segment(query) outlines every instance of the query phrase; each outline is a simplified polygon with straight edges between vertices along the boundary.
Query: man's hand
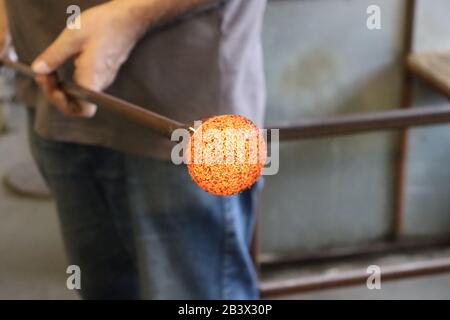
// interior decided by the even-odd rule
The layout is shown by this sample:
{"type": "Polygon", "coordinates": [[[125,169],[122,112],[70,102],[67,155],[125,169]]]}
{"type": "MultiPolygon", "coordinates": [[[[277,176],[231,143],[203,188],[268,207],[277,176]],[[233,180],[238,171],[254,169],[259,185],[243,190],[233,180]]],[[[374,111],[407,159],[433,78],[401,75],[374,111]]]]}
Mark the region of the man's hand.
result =
{"type": "Polygon", "coordinates": [[[52,73],[67,60],[71,58],[75,59],[74,81],[79,85],[99,92],[112,84],[121,66],[127,59],[131,51],[141,36],[152,26],[163,20],[182,13],[200,4],[211,0],[114,0],[85,11],[81,14],[81,29],[77,30],[65,29],[54,42],[32,64],[33,71],[37,74],[36,80],[43,91],[48,100],[66,115],[76,117],[94,117],[97,107],[87,102],[70,100],[58,87],[56,78],[52,73]]]}
{"type": "Polygon", "coordinates": [[[120,67],[126,60],[130,52],[146,27],[146,23],[137,18],[125,1],[111,1],[99,6],[94,7],[81,14],[81,28],[74,30],[65,29],[59,36],[32,64],[33,71],[39,75],[35,78],[48,100],[67,116],[80,117],[91,117],[95,115],[97,109],[95,105],[84,101],[75,101],[67,97],[57,86],[57,79],[52,73],[70,58],[74,58],[75,69],[74,74],[74,82],[81,86],[98,91],[105,89],[114,81],[120,67]]]}

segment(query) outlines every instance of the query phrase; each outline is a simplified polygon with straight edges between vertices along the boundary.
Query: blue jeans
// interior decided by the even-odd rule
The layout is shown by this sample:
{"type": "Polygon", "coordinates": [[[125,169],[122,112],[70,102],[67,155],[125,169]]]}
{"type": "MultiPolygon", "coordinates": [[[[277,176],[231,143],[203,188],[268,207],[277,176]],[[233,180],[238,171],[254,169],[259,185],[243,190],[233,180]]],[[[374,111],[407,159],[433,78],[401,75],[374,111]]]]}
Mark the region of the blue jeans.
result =
{"type": "Polygon", "coordinates": [[[209,195],[194,184],[183,166],[176,166],[171,163],[113,151],[106,148],[50,141],[37,136],[31,129],[34,114],[30,110],[30,141],[33,155],[55,197],[65,244],[70,264],[81,267],[81,297],[87,299],[255,299],[258,295],[256,274],[249,252],[249,246],[253,228],[256,187],[239,195],[230,197],[220,197],[209,195]]]}

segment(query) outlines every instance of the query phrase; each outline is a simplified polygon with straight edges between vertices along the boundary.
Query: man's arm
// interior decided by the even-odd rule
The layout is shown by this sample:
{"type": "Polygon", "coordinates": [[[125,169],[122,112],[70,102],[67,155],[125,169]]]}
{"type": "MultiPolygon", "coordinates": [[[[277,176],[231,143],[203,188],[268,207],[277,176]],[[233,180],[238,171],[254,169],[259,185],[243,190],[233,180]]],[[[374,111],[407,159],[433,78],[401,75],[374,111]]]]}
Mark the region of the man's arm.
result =
{"type": "Polygon", "coordinates": [[[121,66],[126,60],[137,42],[146,31],[156,25],[185,13],[199,6],[218,1],[216,0],[114,0],[85,11],[81,15],[81,29],[77,30],[65,29],[60,35],[32,64],[33,71],[39,75],[35,79],[50,102],[66,115],[77,117],[91,117],[95,115],[97,108],[91,104],[83,101],[70,101],[62,91],[57,88],[56,79],[51,74],[68,59],[75,57],[75,64],[74,81],[78,84],[96,91],[100,91],[112,84],[121,66]]]}
{"type": "Polygon", "coordinates": [[[5,31],[8,23],[7,18],[5,5],[4,0],[0,0],[0,32],[5,31]]]}
{"type": "Polygon", "coordinates": [[[8,22],[5,5],[4,0],[0,0],[0,57],[2,57],[6,55],[10,46],[11,43],[9,31],[8,22]]]}

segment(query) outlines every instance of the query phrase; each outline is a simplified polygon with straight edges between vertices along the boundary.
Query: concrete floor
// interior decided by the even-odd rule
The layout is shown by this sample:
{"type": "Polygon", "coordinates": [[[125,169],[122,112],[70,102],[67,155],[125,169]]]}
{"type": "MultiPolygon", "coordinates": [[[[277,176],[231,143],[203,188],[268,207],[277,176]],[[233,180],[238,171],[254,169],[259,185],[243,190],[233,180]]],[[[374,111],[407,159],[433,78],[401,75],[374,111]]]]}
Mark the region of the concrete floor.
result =
{"type": "MultiPolygon", "coordinates": [[[[66,263],[54,205],[52,201],[26,199],[11,193],[1,184],[0,187],[0,299],[77,299],[77,295],[66,288],[66,263]]],[[[356,287],[285,297],[291,299],[450,299],[450,274],[416,279],[381,284],[383,289],[371,291],[364,287],[356,287]]],[[[8,118],[9,130],[7,134],[0,134],[0,176],[15,163],[30,159],[25,132],[25,117],[24,110],[19,107],[13,107],[8,118]]]]}
{"type": "MultiPolygon", "coordinates": [[[[32,200],[15,195],[10,192],[1,183],[0,191],[0,299],[73,299],[77,296],[66,288],[66,263],[54,205],[53,201],[41,200],[32,200]]],[[[19,107],[13,107],[8,118],[8,133],[0,135],[0,175],[16,163],[31,158],[29,154],[24,124],[25,120],[24,110],[19,107]]]]}

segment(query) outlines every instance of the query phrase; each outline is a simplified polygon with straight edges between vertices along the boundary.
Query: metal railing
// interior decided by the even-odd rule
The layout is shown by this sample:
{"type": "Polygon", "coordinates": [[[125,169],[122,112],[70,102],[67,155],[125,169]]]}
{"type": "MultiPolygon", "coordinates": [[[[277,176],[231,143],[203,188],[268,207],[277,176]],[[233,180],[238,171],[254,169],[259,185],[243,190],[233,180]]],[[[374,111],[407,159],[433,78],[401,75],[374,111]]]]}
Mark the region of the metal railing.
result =
{"type": "MultiPolygon", "coordinates": [[[[289,141],[394,130],[400,131],[397,150],[394,204],[391,229],[386,238],[380,242],[343,248],[336,248],[325,251],[290,256],[268,255],[261,256],[258,248],[260,232],[256,230],[252,248],[253,258],[259,270],[296,263],[302,265],[312,262],[323,261],[333,262],[343,258],[354,258],[374,254],[383,254],[414,249],[434,248],[445,245],[450,245],[450,237],[438,239],[431,238],[406,240],[402,238],[404,211],[407,158],[408,148],[408,129],[413,127],[428,126],[450,123],[450,104],[443,106],[431,106],[416,108],[410,108],[413,101],[413,81],[415,76],[427,82],[433,89],[449,98],[450,96],[442,87],[425,77],[421,73],[408,65],[408,56],[412,54],[416,0],[405,0],[406,4],[403,46],[403,64],[400,108],[389,111],[357,114],[330,118],[311,120],[287,127],[271,126],[275,128],[280,128],[280,140],[289,141]]],[[[367,279],[366,270],[355,270],[334,273],[331,275],[311,276],[261,283],[261,292],[263,297],[275,296],[365,283],[367,279]]],[[[421,261],[402,263],[383,268],[383,280],[392,280],[409,277],[450,272],[450,257],[441,259],[425,259],[421,261]]]]}

